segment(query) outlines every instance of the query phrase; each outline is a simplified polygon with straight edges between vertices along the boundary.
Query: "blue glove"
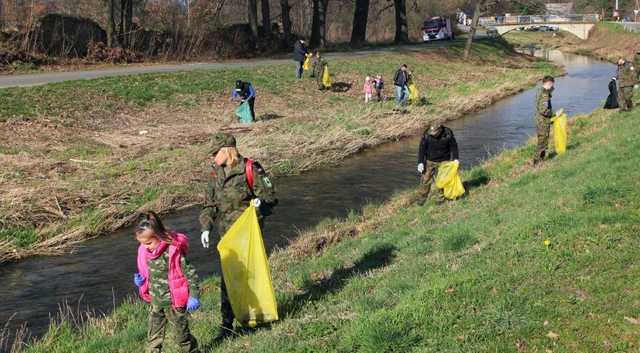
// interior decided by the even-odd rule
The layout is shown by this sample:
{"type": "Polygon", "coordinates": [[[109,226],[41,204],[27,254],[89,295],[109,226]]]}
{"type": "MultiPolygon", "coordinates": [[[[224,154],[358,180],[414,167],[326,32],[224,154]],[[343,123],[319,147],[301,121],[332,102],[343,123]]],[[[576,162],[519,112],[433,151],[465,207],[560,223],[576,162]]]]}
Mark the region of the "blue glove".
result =
{"type": "Polygon", "coordinates": [[[137,287],[140,287],[145,283],[146,279],[139,273],[135,273],[134,276],[134,282],[137,287]]]}
{"type": "Polygon", "coordinates": [[[193,297],[189,297],[187,305],[187,311],[190,312],[197,310],[200,306],[200,302],[199,299],[193,297]]]}

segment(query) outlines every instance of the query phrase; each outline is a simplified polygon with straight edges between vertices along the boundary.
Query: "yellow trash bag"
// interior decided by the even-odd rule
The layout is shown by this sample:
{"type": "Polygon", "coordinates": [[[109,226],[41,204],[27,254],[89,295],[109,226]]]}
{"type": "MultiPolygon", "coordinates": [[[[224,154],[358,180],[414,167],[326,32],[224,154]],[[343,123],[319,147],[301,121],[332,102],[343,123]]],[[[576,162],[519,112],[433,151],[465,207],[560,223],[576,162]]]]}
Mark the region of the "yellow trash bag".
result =
{"type": "Polygon", "coordinates": [[[311,55],[307,54],[303,63],[303,70],[306,71],[310,70],[311,66],[311,55]]]}
{"type": "Polygon", "coordinates": [[[419,91],[415,85],[416,84],[411,83],[408,87],[409,93],[408,102],[411,104],[418,103],[420,98],[419,91]]]}
{"type": "Polygon", "coordinates": [[[555,150],[558,155],[562,155],[566,152],[567,142],[567,117],[566,113],[562,112],[560,114],[551,119],[553,126],[554,142],[555,150]]]}
{"type": "Polygon", "coordinates": [[[329,66],[325,66],[323,72],[322,83],[324,87],[328,89],[332,87],[332,82],[328,67],[329,66]]]}
{"type": "Polygon", "coordinates": [[[465,190],[458,172],[459,166],[459,161],[442,162],[439,167],[435,182],[437,188],[443,189],[445,198],[452,200],[462,196],[465,192],[465,190]]]}
{"type": "Polygon", "coordinates": [[[267,257],[255,207],[251,204],[235,222],[217,245],[220,256],[222,270],[229,298],[235,318],[244,326],[253,327],[261,323],[268,323],[278,320],[277,306],[267,257]]]}

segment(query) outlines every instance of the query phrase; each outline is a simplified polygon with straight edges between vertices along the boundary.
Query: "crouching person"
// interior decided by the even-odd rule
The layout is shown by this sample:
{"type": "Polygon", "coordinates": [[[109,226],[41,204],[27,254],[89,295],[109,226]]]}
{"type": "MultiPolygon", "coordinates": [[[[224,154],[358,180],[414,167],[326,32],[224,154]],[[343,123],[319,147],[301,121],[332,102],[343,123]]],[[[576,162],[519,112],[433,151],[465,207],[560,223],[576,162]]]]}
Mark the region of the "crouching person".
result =
{"type": "Polygon", "coordinates": [[[175,338],[181,352],[190,353],[199,352],[196,339],[191,335],[188,322],[188,313],[198,309],[200,305],[198,278],[196,272],[186,259],[186,254],[188,250],[188,238],[182,234],[166,230],[157,214],[153,212],[140,214],[135,232],[136,240],[140,243],[137,256],[138,272],[134,276],[134,283],[138,287],[141,298],[151,304],[148,322],[148,339],[146,352],[153,353],[160,353],[164,342],[167,320],[173,329],[175,338]]]}

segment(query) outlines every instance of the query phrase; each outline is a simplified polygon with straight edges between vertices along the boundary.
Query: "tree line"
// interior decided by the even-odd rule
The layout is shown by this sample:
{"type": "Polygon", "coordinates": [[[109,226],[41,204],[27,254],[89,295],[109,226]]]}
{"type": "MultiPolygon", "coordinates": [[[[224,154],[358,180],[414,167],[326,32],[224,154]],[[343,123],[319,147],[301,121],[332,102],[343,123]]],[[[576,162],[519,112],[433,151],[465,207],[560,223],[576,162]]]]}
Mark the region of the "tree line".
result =
{"type": "MultiPolygon", "coordinates": [[[[37,18],[52,13],[88,18],[96,22],[105,30],[108,47],[134,47],[135,37],[142,29],[178,35],[165,40],[180,41],[190,41],[189,45],[195,47],[210,40],[213,33],[232,26],[245,26],[253,47],[272,47],[274,42],[279,42],[281,48],[288,47],[296,37],[308,38],[312,47],[325,47],[330,43],[347,43],[356,48],[370,42],[386,42],[405,43],[419,38],[422,22],[430,16],[453,16],[458,11],[463,11],[470,17],[477,11],[485,15],[500,15],[505,13],[524,14],[542,14],[545,10],[545,0],[454,0],[448,1],[426,0],[0,0],[0,29],[20,31],[33,25],[37,18]]],[[[575,0],[575,12],[597,12],[610,13],[614,2],[609,0],[575,0]]],[[[629,13],[635,5],[634,0],[619,0],[620,6],[629,13]]],[[[225,40],[237,40],[244,37],[226,36],[225,40]]]]}

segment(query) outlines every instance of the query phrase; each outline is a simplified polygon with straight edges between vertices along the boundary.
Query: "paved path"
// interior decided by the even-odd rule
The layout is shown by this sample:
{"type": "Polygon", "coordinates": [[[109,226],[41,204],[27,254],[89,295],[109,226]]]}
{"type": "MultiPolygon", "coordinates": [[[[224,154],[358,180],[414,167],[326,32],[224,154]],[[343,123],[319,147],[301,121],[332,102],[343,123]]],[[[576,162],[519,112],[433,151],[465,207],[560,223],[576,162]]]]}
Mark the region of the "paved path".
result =
{"type": "MultiPolygon", "coordinates": [[[[197,70],[209,70],[251,67],[278,64],[291,64],[293,73],[293,62],[289,57],[280,59],[262,59],[235,61],[231,62],[207,63],[163,64],[145,66],[141,65],[113,67],[114,68],[92,70],[14,75],[8,75],[0,76],[0,88],[36,86],[59,82],[110,77],[152,73],[166,73],[197,70]]],[[[325,57],[334,58],[368,55],[403,50],[418,51],[448,46],[454,43],[459,43],[459,39],[455,41],[437,42],[422,44],[376,48],[361,51],[328,53],[325,57]]]]}

